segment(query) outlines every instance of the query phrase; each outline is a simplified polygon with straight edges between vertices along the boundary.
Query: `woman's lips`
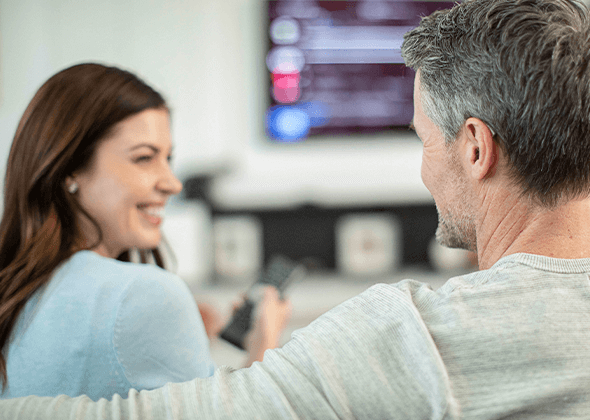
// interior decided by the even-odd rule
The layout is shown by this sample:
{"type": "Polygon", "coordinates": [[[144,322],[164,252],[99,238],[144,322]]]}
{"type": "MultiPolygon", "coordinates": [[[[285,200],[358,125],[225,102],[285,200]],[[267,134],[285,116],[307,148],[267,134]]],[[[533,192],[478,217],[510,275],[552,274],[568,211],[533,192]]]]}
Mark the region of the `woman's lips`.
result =
{"type": "Polygon", "coordinates": [[[163,219],[164,213],[164,205],[158,205],[142,204],[137,206],[138,210],[145,219],[152,224],[156,225],[156,226],[161,224],[163,219]]]}

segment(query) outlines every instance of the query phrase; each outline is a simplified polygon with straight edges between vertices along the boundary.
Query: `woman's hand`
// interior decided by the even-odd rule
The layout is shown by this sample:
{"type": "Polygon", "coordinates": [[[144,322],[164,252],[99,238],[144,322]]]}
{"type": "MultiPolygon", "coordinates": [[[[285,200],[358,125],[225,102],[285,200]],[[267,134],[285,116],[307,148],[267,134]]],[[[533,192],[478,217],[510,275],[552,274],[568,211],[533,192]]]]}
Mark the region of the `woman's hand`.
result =
{"type": "Polygon", "coordinates": [[[198,302],[197,306],[201,315],[207,336],[211,340],[217,337],[223,327],[223,321],[219,313],[216,308],[212,305],[207,303],[198,302]]]}
{"type": "Polygon", "coordinates": [[[287,299],[281,300],[278,292],[276,288],[272,286],[265,286],[264,291],[263,298],[257,306],[256,311],[256,317],[252,329],[245,338],[245,346],[249,353],[249,357],[245,367],[249,366],[255,361],[262,361],[264,353],[267,349],[275,348],[279,346],[280,337],[290,318],[292,309],[290,301],[287,299]]]}

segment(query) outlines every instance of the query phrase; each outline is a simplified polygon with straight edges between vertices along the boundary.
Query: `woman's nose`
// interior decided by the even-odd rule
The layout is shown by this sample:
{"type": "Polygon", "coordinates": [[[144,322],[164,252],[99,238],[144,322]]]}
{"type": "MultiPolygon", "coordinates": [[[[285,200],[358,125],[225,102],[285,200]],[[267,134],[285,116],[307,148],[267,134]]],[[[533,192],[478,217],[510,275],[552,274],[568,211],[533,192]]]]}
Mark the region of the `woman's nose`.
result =
{"type": "Polygon", "coordinates": [[[171,195],[175,195],[181,192],[183,187],[181,181],[173,174],[171,170],[168,170],[167,172],[159,182],[157,188],[171,195]]]}

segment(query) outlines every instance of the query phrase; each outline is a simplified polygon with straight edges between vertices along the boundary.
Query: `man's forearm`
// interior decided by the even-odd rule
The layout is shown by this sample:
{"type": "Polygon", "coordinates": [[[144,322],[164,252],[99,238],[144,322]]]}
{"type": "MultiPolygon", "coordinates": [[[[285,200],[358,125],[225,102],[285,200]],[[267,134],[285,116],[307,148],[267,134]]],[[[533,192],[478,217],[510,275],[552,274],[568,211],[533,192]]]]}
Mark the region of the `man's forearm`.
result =
{"type": "Polygon", "coordinates": [[[367,419],[400,418],[451,418],[452,396],[442,361],[435,345],[408,294],[394,287],[379,285],[331,310],[305,328],[294,333],[291,340],[279,349],[266,351],[263,363],[255,362],[251,368],[236,370],[226,367],[217,368],[213,377],[198,379],[179,384],[170,384],[153,391],[130,391],[126,400],[116,395],[111,399],[94,402],[86,397],[28,398],[0,401],[0,419],[5,420],[150,420],[209,419],[337,419],[360,418],[367,419]]]}

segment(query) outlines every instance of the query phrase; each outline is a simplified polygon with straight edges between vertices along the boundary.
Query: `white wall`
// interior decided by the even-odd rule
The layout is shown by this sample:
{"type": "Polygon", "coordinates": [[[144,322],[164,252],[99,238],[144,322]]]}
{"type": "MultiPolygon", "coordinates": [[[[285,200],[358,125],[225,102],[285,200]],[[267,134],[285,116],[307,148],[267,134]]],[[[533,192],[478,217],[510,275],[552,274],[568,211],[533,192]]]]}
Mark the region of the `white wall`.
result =
{"type": "Polygon", "coordinates": [[[430,195],[421,182],[419,174],[421,147],[416,138],[409,133],[403,138],[384,137],[356,142],[344,139],[293,145],[272,144],[265,139],[262,124],[265,105],[266,73],[263,58],[264,21],[261,0],[0,0],[0,172],[3,176],[10,145],[19,118],[35,91],[52,74],[75,63],[94,61],[117,65],[134,71],[163,93],[173,110],[173,135],[175,143],[175,166],[180,178],[194,172],[213,170],[229,171],[214,184],[215,199],[225,207],[256,206],[283,206],[296,203],[309,202],[342,205],[358,203],[383,204],[401,202],[430,202],[430,195]]]}

